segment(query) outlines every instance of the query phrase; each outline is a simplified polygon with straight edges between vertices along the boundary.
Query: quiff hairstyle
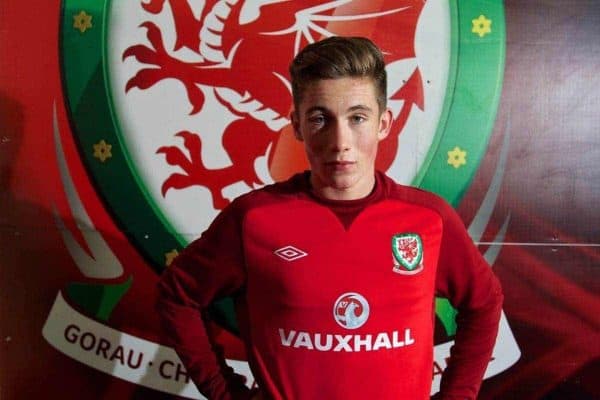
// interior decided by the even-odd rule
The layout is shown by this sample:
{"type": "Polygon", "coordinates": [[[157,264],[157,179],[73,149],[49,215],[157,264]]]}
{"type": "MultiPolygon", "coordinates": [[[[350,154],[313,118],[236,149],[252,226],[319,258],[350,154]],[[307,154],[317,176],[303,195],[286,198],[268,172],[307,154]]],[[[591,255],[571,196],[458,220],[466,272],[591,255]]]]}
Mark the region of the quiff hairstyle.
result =
{"type": "Polygon", "coordinates": [[[377,46],[369,38],[359,37],[346,37],[334,36],[308,45],[298,53],[291,63],[289,69],[291,79],[293,100],[296,111],[298,110],[306,87],[313,82],[325,79],[335,79],[347,77],[358,78],[366,77],[372,79],[375,86],[379,112],[383,112],[386,108],[387,98],[386,88],[387,80],[383,55],[377,46]]]}

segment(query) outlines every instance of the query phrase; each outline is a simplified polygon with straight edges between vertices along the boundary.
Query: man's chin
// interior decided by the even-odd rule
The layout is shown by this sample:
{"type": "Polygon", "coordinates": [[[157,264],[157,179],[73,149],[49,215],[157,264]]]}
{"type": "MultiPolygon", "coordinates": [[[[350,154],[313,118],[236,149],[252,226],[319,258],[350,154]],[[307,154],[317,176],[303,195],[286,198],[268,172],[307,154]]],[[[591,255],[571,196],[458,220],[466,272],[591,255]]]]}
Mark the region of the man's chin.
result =
{"type": "Polygon", "coordinates": [[[328,178],[329,186],[333,189],[342,191],[349,190],[356,185],[356,181],[357,181],[356,177],[351,174],[345,173],[339,173],[332,176],[328,178]]]}

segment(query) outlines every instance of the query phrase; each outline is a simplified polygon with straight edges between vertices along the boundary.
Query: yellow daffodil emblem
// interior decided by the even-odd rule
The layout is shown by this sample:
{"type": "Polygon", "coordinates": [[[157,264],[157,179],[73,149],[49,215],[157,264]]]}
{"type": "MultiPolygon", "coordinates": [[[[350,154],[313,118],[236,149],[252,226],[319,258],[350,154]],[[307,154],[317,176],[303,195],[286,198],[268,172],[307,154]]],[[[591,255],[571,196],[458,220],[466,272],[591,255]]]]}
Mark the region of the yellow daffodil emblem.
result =
{"type": "Polygon", "coordinates": [[[80,11],[80,13],[76,15],[73,16],[73,27],[83,33],[88,29],[92,28],[92,16],[88,14],[84,11],[80,11]]]}
{"type": "Polygon", "coordinates": [[[473,26],[472,28],[472,32],[479,35],[479,37],[483,37],[487,34],[491,33],[491,28],[492,20],[488,19],[483,15],[480,15],[477,19],[473,19],[472,22],[473,26]]]}
{"type": "Polygon", "coordinates": [[[461,150],[457,145],[455,148],[450,151],[447,152],[448,156],[448,164],[452,165],[454,168],[458,168],[461,166],[466,164],[466,158],[467,152],[463,150],[461,150]]]}
{"type": "Polygon", "coordinates": [[[107,143],[103,140],[101,140],[101,141],[93,145],[94,152],[93,155],[94,157],[99,159],[103,163],[108,159],[112,157],[111,148],[112,150],[112,145],[107,143]]]}

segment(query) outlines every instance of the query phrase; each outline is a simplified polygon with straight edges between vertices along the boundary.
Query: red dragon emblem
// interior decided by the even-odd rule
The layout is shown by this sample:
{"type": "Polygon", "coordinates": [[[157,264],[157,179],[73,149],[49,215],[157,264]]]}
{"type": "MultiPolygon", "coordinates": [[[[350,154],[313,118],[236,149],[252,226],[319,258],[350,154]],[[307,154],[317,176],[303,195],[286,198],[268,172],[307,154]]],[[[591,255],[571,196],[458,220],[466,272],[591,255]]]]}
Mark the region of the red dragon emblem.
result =
{"type": "Polygon", "coordinates": [[[411,238],[410,239],[400,239],[398,243],[398,251],[409,264],[412,264],[419,254],[419,250],[417,241],[411,238]]]}
{"type": "Polygon", "coordinates": [[[423,252],[423,245],[419,235],[412,233],[405,233],[392,236],[392,251],[395,261],[394,271],[402,273],[406,270],[416,273],[422,268],[423,252]]]}
{"type": "MultiPolygon", "coordinates": [[[[415,57],[414,40],[417,23],[424,1],[356,0],[316,1],[258,0],[252,1],[230,0],[205,0],[201,10],[196,10],[185,0],[152,0],[141,5],[149,17],[142,25],[149,43],[132,45],[123,52],[123,60],[132,57],[144,65],[127,82],[125,90],[147,90],[165,79],[174,79],[181,83],[191,107],[191,115],[200,112],[204,106],[208,91],[236,117],[225,129],[222,135],[222,145],[232,163],[227,167],[208,169],[201,156],[202,144],[200,131],[212,128],[199,126],[197,132],[179,131],[174,134],[183,140],[183,148],[176,146],[162,146],[157,149],[169,165],[178,168],[163,183],[161,189],[163,197],[171,189],[182,189],[200,184],[210,190],[215,208],[220,209],[230,202],[222,193],[224,187],[241,181],[251,187],[267,183],[256,173],[255,162],[259,157],[267,156],[269,175],[275,180],[283,179],[307,165],[300,146],[293,138],[288,118],[292,102],[288,71],[288,63],[302,47],[324,37],[339,35],[368,36],[384,50],[386,64],[415,57]],[[171,16],[176,37],[172,48],[166,49],[164,37],[167,28],[149,20],[151,15],[166,14],[171,16]],[[182,49],[192,52],[199,61],[190,62],[173,54],[182,49]]],[[[403,129],[414,104],[422,110],[424,105],[421,75],[417,66],[410,78],[388,91],[388,99],[403,100],[401,109],[395,116],[392,132],[380,146],[377,168],[386,171],[396,156],[399,135],[403,129]]]]}

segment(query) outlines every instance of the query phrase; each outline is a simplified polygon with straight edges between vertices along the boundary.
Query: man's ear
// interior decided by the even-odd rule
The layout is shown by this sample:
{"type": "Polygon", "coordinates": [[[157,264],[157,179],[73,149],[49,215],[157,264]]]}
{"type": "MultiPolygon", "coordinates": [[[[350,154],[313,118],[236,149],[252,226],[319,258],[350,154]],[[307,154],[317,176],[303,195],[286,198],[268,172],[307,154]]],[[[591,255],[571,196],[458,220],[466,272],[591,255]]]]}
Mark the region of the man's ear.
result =
{"type": "Polygon", "coordinates": [[[298,141],[303,141],[303,139],[300,130],[300,125],[298,116],[296,110],[292,110],[290,114],[290,118],[294,133],[294,135],[298,141]]]}
{"type": "Polygon", "coordinates": [[[392,111],[387,107],[381,114],[379,123],[378,140],[380,141],[386,138],[390,132],[391,126],[393,122],[393,116],[392,111]]]}

